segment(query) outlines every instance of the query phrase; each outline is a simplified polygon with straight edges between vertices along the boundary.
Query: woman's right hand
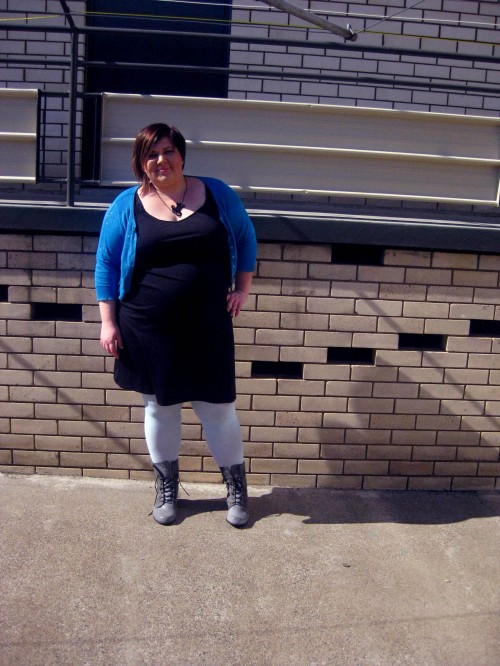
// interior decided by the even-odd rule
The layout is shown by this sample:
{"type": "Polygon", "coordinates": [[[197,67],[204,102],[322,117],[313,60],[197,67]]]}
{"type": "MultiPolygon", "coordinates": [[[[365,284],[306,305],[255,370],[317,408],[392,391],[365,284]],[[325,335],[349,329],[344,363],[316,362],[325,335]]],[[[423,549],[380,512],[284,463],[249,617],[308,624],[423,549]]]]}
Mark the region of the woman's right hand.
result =
{"type": "Polygon", "coordinates": [[[116,323],[110,322],[102,323],[101,330],[100,343],[103,349],[117,359],[119,358],[119,349],[123,349],[123,343],[121,333],[116,323]]]}

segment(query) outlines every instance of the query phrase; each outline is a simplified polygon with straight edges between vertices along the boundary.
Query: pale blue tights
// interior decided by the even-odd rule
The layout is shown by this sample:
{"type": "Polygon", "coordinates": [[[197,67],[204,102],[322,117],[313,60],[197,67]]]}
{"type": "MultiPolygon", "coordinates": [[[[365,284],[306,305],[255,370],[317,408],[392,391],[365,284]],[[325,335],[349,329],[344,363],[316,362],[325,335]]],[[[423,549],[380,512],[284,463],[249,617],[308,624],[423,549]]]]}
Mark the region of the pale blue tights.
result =
{"type": "MultiPolygon", "coordinates": [[[[234,402],[230,403],[211,403],[199,401],[192,401],[192,406],[203,427],[203,432],[211,453],[219,467],[230,466],[243,463],[243,446],[240,426],[234,402]]],[[[179,457],[181,442],[181,412],[182,404],[162,406],[157,403],[154,395],[144,395],[145,415],[144,421],[145,437],[152,463],[157,463],[175,460],[179,457]]]]}

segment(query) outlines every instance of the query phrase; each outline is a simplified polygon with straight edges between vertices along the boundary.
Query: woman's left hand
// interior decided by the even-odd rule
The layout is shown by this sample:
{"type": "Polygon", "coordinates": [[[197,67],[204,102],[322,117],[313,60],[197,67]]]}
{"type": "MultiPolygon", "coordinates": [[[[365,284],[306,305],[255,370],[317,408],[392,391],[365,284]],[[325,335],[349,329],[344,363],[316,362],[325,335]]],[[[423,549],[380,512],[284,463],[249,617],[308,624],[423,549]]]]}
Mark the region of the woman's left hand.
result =
{"type": "Polygon", "coordinates": [[[238,316],[249,294],[239,289],[237,289],[228,293],[227,300],[227,311],[234,317],[238,316]]]}

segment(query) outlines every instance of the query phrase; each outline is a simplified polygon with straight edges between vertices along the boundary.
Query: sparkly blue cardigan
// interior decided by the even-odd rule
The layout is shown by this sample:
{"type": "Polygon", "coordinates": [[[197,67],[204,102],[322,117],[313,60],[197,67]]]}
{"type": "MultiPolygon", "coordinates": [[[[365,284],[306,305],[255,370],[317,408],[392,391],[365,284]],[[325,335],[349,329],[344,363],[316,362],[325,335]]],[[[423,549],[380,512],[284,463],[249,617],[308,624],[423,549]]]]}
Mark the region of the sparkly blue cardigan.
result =
{"type": "MultiPolygon", "coordinates": [[[[139,186],[134,186],[122,192],[115,200],[107,211],[103,220],[96,257],[95,276],[95,285],[97,300],[122,300],[130,289],[135,262],[137,235],[137,225],[134,214],[134,198],[139,186]]],[[[257,245],[254,227],[238,195],[222,181],[214,178],[200,177],[213,195],[218,207],[221,221],[227,229],[231,265],[232,281],[237,272],[252,272],[255,268],[257,245]]]]}

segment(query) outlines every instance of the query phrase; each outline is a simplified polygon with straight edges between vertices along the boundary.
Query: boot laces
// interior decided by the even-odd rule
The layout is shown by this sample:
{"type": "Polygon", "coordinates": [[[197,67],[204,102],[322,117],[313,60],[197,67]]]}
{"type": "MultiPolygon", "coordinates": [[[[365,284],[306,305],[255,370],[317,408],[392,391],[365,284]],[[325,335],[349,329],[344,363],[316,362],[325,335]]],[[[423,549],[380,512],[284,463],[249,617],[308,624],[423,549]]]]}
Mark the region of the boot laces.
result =
{"type": "Polygon", "coordinates": [[[176,482],[173,478],[165,479],[157,478],[156,490],[162,501],[162,504],[169,503],[174,503],[176,499],[177,491],[177,486],[176,482]]]}
{"type": "Polygon", "coordinates": [[[245,503],[245,490],[243,482],[240,479],[234,478],[231,484],[232,488],[230,489],[233,491],[231,492],[233,505],[236,505],[244,507],[245,503]]]}

